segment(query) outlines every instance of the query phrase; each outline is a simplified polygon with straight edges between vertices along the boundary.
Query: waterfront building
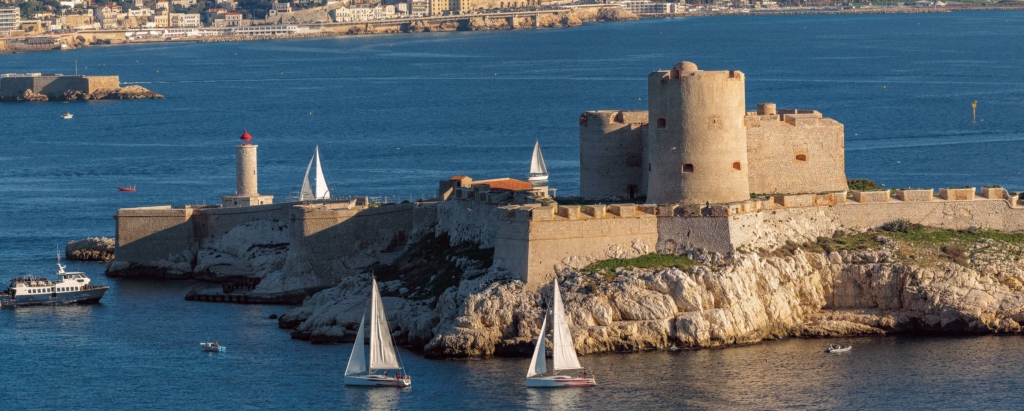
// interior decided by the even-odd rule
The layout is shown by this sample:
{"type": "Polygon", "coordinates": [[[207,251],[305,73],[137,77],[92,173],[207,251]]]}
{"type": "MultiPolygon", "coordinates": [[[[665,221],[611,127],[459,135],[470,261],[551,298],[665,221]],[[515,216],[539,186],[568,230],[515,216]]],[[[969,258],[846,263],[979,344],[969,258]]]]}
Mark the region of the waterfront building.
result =
{"type": "Polygon", "coordinates": [[[425,16],[429,14],[429,0],[409,0],[409,11],[410,15],[419,17],[420,16],[425,16]]]}
{"type": "Polygon", "coordinates": [[[240,27],[243,23],[242,14],[238,12],[226,12],[226,13],[214,15],[211,25],[215,27],[240,27]]]}
{"type": "Polygon", "coordinates": [[[112,28],[116,28],[118,25],[118,16],[122,13],[121,6],[114,4],[108,4],[101,7],[94,9],[95,20],[105,29],[112,28]]]}
{"type": "Polygon", "coordinates": [[[319,32],[319,28],[313,29],[291,25],[252,25],[237,27],[230,30],[230,35],[270,36],[279,35],[286,35],[312,33],[319,32]]]}
{"type": "Polygon", "coordinates": [[[20,25],[20,10],[17,8],[0,8],[0,35],[10,35],[12,30],[17,30],[20,25]]]}
{"type": "Polygon", "coordinates": [[[428,6],[427,15],[434,16],[439,16],[450,10],[450,6],[451,0],[428,0],[428,6]]]}
{"type": "Polygon", "coordinates": [[[201,26],[200,15],[197,13],[171,13],[171,27],[180,28],[197,28],[201,26]]]}
{"type": "Polygon", "coordinates": [[[640,0],[638,1],[624,1],[619,3],[621,7],[635,14],[673,14],[678,12],[677,9],[678,3],[655,3],[648,0],[640,0]]]}

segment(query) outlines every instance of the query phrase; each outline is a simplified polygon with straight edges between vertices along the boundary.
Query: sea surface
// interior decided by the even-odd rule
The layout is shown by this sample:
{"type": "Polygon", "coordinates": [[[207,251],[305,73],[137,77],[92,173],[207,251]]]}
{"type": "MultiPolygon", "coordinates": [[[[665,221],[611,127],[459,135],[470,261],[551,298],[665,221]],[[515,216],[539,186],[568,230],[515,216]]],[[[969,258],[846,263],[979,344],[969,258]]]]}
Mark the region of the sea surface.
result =
{"type": "MultiPolygon", "coordinates": [[[[747,106],[770,100],[782,108],[815,109],[845,124],[847,176],[872,179],[889,187],[933,187],[1000,184],[1012,190],[1024,189],[1024,12],[974,12],[949,14],[685,18],[595,24],[569,29],[450,33],[199,44],[185,43],[90,47],[73,52],[0,54],[0,72],[63,72],[120,76],[123,83],[142,85],[167,96],[167,100],[0,104],[0,281],[25,273],[52,274],[55,255],[69,239],[113,234],[116,208],[145,205],[214,203],[234,190],[234,144],[245,129],[259,146],[260,190],[283,200],[297,191],[314,146],[319,145],[328,182],[336,195],[386,196],[392,201],[429,196],[439,180],[461,173],[478,178],[526,176],[533,141],[540,140],[558,195],[578,193],[578,116],[585,110],[646,108],[646,74],[686,59],[706,69],[739,69],[747,74],[747,106]],[[117,192],[117,185],[136,185],[136,193],[117,192]],[[972,121],[971,102],[977,100],[977,122],[972,121]]],[[[885,337],[844,340],[855,347],[848,355],[824,356],[825,340],[785,340],[729,349],[596,355],[581,359],[598,375],[599,387],[579,390],[528,390],[522,385],[528,359],[430,360],[412,351],[401,352],[415,385],[406,390],[345,388],[340,382],[351,345],[320,346],[292,340],[267,317],[288,307],[193,303],[181,298],[196,282],[106,279],[103,264],[70,263],[112,289],[96,306],[0,310],[0,401],[13,409],[822,409],[1020,409],[1024,403],[1024,342],[1021,337],[885,337]],[[201,353],[197,342],[214,338],[229,348],[225,354],[201,353]]]]}

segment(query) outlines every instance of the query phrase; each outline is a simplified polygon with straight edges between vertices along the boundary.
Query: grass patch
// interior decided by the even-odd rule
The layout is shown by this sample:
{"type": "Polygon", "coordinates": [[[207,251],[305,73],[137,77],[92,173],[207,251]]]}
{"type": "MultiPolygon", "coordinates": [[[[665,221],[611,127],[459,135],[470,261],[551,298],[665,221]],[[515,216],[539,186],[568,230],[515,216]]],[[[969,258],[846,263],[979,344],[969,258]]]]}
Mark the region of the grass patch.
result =
{"type": "Polygon", "coordinates": [[[686,256],[670,254],[651,253],[649,254],[629,259],[612,259],[596,262],[582,269],[583,272],[594,273],[604,276],[607,280],[613,278],[615,270],[619,268],[666,268],[673,267],[681,269],[685,269],[700,264],[686,256]]]}

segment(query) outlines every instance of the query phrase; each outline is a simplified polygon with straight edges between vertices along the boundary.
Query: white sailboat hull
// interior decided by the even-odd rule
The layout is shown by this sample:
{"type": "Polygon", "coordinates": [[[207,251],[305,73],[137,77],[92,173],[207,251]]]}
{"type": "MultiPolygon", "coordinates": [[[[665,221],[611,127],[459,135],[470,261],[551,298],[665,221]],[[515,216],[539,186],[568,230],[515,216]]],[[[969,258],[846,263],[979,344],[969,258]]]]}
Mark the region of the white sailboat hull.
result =
{"type": "Polygon", "coordinates": [[[557,376],[531,377],[526,377],[526,386],[534,388],[551,388],[574,387],[587,387],[596,386],[596,379],[593,377],[578,377],[558,375],[557,376]]]}
{"type": "Polygon", "coordinates": [[[411,377],[404,377],[401,379],[379,375],[363,375],[361,376],[348,376],[344,377],[344,384],[352,386],[372,386],[395,387],[411,387],[411,377]]]}

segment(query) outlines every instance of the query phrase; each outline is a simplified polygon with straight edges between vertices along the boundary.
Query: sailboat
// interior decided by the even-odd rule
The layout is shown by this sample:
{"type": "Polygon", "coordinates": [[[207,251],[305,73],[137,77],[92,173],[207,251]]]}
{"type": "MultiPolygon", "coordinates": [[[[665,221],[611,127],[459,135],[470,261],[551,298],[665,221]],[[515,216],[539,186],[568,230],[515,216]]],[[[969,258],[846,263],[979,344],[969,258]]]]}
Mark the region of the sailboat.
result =
{"type": "Polygon", "coordinates": [[[356,338],[346,369],[344,380],[344,385],[406,387],[411,386],[411,377],[406,373],[395,349],[377,285],[373,278],[370,308],[369,362],[367,362],[364,340],[365,312],[361,319],[356,338]]]}
{"type": "Polygon", "coordinates": [[[537,185],[542,185],[547,183],[549,175],[546,166],[539,144],[539,139],[535,144],[531,163],[531,167],[528,176],[528,181],[536,186],[537,185]]]}
{"type": "Polygon", "coordinates": [[[526,387],[544,388],[567,387],[584,387],[596,385],[595,377],[588,376],[583,366],[579,363],[567,322],[556,277],[554,281],[553,296],[554,301],[552,310],[553,318],[552,332],[553,350],[553,372],[546,376],[547,370],[545,340],[548,322],[546,312],[531,361],[531,365],[527,373],[526,382],[526,387]],[[560,375],[559,373],[565,371],[577,371],[582,370],[582,376],[560,375]]]}
{"type": "Polygon", "coordinates": [[[310,161],[305,174],[304,180],[300,194],[299,201],[306,201],[330,199],[330,193],[324,177],[319,154],[318,146],[316,146],[313,156],[310,161]],[[313,185],[310,182],[310,172],[313,167],[315,163],[315,173],[313,185]]]}

